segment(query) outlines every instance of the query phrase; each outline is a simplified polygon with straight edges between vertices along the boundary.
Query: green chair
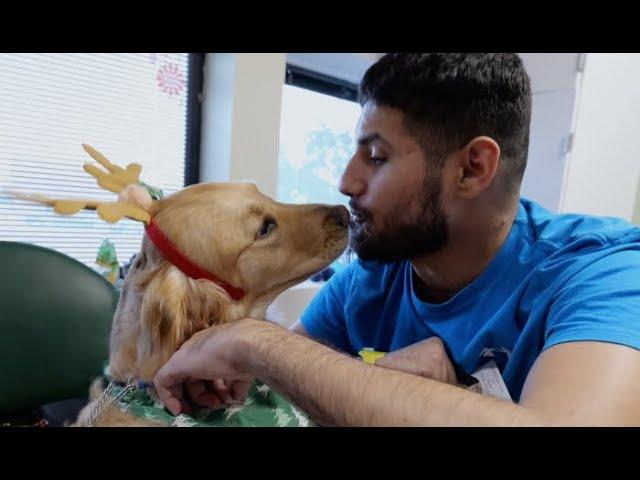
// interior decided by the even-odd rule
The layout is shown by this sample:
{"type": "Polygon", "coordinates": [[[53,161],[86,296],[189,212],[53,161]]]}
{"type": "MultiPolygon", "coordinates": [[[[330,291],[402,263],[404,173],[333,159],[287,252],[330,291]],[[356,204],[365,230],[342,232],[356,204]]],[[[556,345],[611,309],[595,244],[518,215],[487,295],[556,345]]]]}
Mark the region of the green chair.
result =
{"type": "Polygon", "coordinates": [[[91,381],[101,373],[103,363],[108,357],[109,333],[118,298],[118,291],[99,274],[80,262],[56,251],[29,244],[0,241],[0,377],[0,422],[15,424],[31,421],[34,412],[44,405],[69,399],[87,397],[91,381]]]}

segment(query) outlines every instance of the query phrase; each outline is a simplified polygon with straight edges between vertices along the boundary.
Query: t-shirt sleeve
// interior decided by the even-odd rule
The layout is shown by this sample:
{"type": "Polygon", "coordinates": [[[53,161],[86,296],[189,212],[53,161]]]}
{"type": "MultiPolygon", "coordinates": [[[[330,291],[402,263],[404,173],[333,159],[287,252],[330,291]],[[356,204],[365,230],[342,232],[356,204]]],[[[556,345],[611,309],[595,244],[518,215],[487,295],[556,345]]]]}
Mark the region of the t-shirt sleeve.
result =
{"type": "Polygon", "coordinates": [[[301,315],[300,320],[307,333],[317,341],[328,344],[343,351],[348,351],[350,343],[347,332],[345,309],[350,290],[356,262],[353,262],[332,276],[319,291],[301,315]]]}
{"type": "Polygon", "coordinates": [[[625,249],[605,255],[590,263],[570,278],[557,292],[548,313],[544,349],[561,343],[577,341],[599,341],[620,344],[640,350],[640,249],[625,249]]]}

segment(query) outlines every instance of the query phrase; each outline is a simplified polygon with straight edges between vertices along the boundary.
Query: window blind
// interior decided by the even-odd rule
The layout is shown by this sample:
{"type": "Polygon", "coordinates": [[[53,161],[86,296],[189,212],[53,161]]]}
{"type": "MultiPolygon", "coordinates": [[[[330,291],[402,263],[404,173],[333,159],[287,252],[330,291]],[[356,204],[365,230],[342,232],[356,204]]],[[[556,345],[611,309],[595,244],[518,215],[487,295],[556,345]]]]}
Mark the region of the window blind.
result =
{"type": "Polygon", "coordinates": [[[100,220],[95,212],[84,211],[69,217],[55,214],[50,208],[9,197],[3,190],[37,193],[57,198],[88,198],[114,200],[117,195],[100,189],[93,178],[82,170],[84,162],[96,163],[81,147],[82,143],[90,144],[113,162],[122,166],[135,162],[143,165],[141,180],[164,190],[165,196],[184,186],[189,54],[182,53],[0,53],[0,240],[27,242],[54,249],[77,259],[94,268],[98,248],[105,238],[115,243],[119,263],[124,263],[139,250],[143,229],[139,223],[126,219],[112,225],[100,220]]]}

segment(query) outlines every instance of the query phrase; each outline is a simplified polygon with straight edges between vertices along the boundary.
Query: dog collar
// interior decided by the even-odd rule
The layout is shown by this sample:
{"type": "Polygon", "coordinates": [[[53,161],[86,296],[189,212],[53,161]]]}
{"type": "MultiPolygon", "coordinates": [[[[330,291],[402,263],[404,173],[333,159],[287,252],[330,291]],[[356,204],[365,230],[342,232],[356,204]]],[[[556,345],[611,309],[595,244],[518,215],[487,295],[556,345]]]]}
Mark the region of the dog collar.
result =
{"type": "Polygon", "coordinates": [[[167,260],[183,272],[187,276],[194,279],[205,279],[214,282],[226,291],[233,300],[239,300],[243,298],[245,294],[244,290],[237,288],[196,264],[180,251],[175,244],[170,241],[166,235],[162,232],[154,221],[150,219],[149,223],[144,226],[148,237],[152,242],[160,251],[167,260]]]}

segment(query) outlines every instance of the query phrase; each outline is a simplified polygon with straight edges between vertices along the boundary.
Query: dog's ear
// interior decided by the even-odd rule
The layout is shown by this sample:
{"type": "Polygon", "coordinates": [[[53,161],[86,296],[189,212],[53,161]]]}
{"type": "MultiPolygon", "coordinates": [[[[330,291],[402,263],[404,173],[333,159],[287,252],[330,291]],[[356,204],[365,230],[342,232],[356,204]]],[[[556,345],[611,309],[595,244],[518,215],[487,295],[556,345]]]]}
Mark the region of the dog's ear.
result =
{"type": "Polygon", "coordinates": [[[137,343],[137,357],[138,373],[144,380],[151,381],[156,373],[185,340],[198,331],[223,320],[230,301],[227,295],[212,283],[205,280],[194,280],[187,277],[173,265],[166,263],[152,274],[145,289],[140,312],[140,330],[137,343]]]}

